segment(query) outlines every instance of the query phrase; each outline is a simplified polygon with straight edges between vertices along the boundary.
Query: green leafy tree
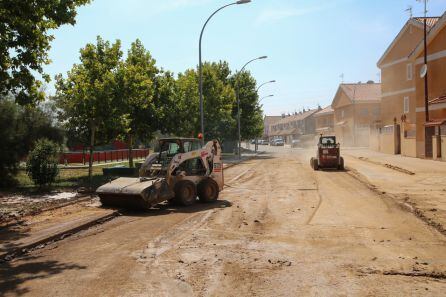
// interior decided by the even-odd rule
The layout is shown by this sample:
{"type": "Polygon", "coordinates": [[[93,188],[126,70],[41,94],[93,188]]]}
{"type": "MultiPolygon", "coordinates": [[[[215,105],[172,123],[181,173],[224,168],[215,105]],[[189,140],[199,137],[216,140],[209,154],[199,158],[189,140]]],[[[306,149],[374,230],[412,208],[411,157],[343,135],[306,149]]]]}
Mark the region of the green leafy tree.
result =
{"type": "Polygon", "coordinates": [[[122,54],[121,49],[121,44],[119,40],[112,44],[97,36],[97,44],[87,44],[85,48],[81,49],[80,56],[81,63],[74,66],[68,73],[66,79],[61,75],[56,76],[56,95],[54,98],[57,106],[60,110],[60,119],[70,133],[77,133],[83,141],[89,140],[90,151],[89,168],[89,175],[90,181],[92,176],[93,154],[94,148],[97,143],[102,144],[110,142],[116,135],[119,125],[118,120],[113,116],[117,114],[114,103],[116,84],[116,75],[122,54]]]}
{"type": "Polygon", "coordinates": [[[42,109],[39,105],[35,107],[28,106],[24,107],[17,105],[14,101],[14,97],[0,99],[0,135],[0,151],[2,152],[0,155],[0,186],[7,186],[14,182],[13,178],[17,170],[20,160],[24,159],[32,148],[37,139],[42,138],[46,138],[60,144],[64,141],[64,132],[53,123],[49,114],[42,109]]]}
{"type": "MultiPolygon", "coordinates": [[[[261,107],[258,101],[259,99],[256,90],[256,81],[248,71],[234,74],[231,78],[231,84],[238,93],[240,104],[241,139],[251,139],[262,136],[263,131],[263,117],[261,107]]],[[[235,120],[237,120],[237,114],[238,110],[236,101],[232,109],[232,115],[235,120]]],[[[237,129],[237,124],[234,128],[237,129]]]]}
{"type": "Polygon", "coordinates": [[[198,87],[198,80],[197,71],[190,69],[184,72],[179,74],[175,83],[174,102],[175,109],[174,110],[175,119],[172,119],[172,123],[177,123],[175,134],[182,136],[195,137],[197,136],[200,130],[199,98],[198,87]]]}
{"type": "MultiPolygon", "coordinates": [[[[232,108],[235,101],[235,94],[234,90],[230,84],[230,76],[231,72],[228,63],[219,61],[218,63],[203,63],[203,92],[204,104],[205,126],[205,138],[208,139],[216,138],[222,141],[235,138],[231,127],[234,127],[235,122],[232,116],[232,108]]],[[[200,130],[200,120],[198,90],[198,78],[197,71],[193,70],[188,70],[183,74],[179,74],[177,82],[177,100],[180,107],[179,114],[183,115],[179,119],[186,131],[190,131],[193,135],[197,135],[200,130]]]]}
{"type": "Polygon", "coordinates": [[[1,0],[0,6],[0,95],[14,94],[16,102],[23,105],[44,99],[43,93],[39,89],[41,82],[36,81],[33,72],[42,73],[44,80],[49,81],[49,77],[43,73],[42,65],[49,64],[48,52],[50,48],[50,43],[54,38],[51,31],[65,24],[75,25],[76,8],[90,2],[90,0],[20,0],[1,0]]]}
{"type": "Polygon", "coordinates": [[[55,180],[59,172],[59,167],[58,169],[60,147],[55,143],[47,139],[40,139],[35,143],[35,147],[29,154],[26,166],[26,170],[29,176],[33,181],[37,185],[41,188],[51,185],[55,180]]]}
{"type": "Polygon", "coordinates": [[[127,141],[129,150],[129,166],[134,167],[132,151],[135,139],[144,140],[149,140],[158,129],[159,118],[163,107],[158,105],[155,101],[155,83],[156,77],[159,71],[155,66],[156,62],[142,44],[140,40],[136,40],[131,46],[126,60],[119,65],[116,77],[115,108],[119,122],[120,130],[120,136],[127,141]]]}

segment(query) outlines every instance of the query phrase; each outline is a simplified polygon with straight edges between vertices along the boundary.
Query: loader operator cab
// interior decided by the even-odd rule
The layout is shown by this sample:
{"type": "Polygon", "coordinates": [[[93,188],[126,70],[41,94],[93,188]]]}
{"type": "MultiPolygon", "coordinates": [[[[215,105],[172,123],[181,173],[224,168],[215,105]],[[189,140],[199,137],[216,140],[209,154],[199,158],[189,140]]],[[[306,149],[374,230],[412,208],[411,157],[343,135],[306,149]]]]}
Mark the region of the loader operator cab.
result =
{"type": "MultiPolygon", "coordinates": [[[[190,138],[171,138],[167,139],[160,139],[159,144],[159,151],[158,164],[160,164],[164,172],[167,168],[174,156],[181,153],[187,153],[191,151],[199,150],[202,148],[201,141],[197,139],[190,138]]],[[[203,175],[207,172],[200,158],[188,160],[181,164],[179,170],[185,171],[187,175],[203,175]]]]}
{"type": "Polygon", "coordinates": [[[321,147],[332,147],[337,146],[336,141],[336,137],[334,136],[321,136],[320,139],[319,143],[321,147]]]}

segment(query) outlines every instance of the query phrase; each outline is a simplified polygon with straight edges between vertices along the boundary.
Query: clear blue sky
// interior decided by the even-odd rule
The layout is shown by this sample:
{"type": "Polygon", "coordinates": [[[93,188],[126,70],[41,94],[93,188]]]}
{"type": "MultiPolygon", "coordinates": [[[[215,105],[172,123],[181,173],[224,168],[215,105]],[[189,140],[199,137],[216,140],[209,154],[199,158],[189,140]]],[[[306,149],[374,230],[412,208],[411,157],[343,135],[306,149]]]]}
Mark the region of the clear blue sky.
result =
{"type": "MultiPolygon", "coordinates": [[[[261,97],[274,93],[275,98],[264,100],[265,114],[272,115],[323,105],[330,104],[340,81],[339,74],[344,73],[346,82],[378,80],[376,62],[407,20],[409,15],[404,11],[411,4],[415,16],[421,16],[423,11],[422,4],[413,0],[332,0],[254,0],[249,4],[229,7],[215,16],[208,26],[203,40],[203,55],[205,60],[217,61],[221,59],[229,62],[232,69],[238,69],[247,61],[257,56],[268,55],[269,59],[250,64],[249,68],[259,83],[273,79],[278,80],[278,84],[265,86],[261,91],[261,97]]],[[[177,73],[196,66],[198,62],[198,36],[204,21],[216,9],[232,0],[93,0],[91,4],[80,8],[76,26],[64,26],[56,31],[50,54],[53,64],[46,66],[46,71],[53,76],[58,73],[66,73],[79,58],[79,49],[89,42],[94,42],[97,34],[108,40],[121,39],[125,52],[132,41],[139,37],[151,52],[159,66],[177,73]]],[[[429,0],[429,16],[439,16],[446,10],[446,0],[429,0]]]]}

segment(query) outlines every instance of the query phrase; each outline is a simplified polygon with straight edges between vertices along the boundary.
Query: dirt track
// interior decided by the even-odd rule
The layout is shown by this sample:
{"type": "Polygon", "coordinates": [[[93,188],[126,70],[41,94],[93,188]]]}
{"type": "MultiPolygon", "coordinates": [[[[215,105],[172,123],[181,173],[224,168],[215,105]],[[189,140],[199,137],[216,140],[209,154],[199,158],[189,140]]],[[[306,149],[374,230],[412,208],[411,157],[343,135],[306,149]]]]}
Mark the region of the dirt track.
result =
{"type": "Polygon", "coordinates": [[[309,169],[309,152],[284,149],[277,153],[229,169],[225,176],[227,187],[221,195],[219,203],[211,205],[198,205],[192,208],[169,209],[165,207],[143,214],[128,214],[33,253],[26,258],[0,264],[0,292],[7,296],[26,294],[34,296],[244,296],[390,296],[425,295],[439,296],[446,292],[446,238],[410,213],[401,209],[391,200],[370,190],[346,172],[314,172],[309,169]]]}

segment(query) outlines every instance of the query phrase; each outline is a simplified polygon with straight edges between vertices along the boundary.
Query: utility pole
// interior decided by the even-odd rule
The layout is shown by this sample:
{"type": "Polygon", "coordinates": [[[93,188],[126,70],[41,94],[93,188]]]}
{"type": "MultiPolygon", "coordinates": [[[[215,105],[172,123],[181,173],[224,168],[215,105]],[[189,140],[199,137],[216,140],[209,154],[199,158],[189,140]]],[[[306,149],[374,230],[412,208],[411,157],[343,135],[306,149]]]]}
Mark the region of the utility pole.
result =
{"type": "MultiPolygon", "coordinates": [[[[417,0],[418,2],[424,1],[424,64],[427,70],[429,69],[427,67],[428,63],[427,42],[427,12],[428,14],[427,5],[428,0],[417,0]]],[[[428,71],[427,71],[425,76],[424,77],[424,85],[425,105],[425,119],[426,123],[428,123],[430,119],[429,114],[429,101],[428,80],[428,71]]]]}

